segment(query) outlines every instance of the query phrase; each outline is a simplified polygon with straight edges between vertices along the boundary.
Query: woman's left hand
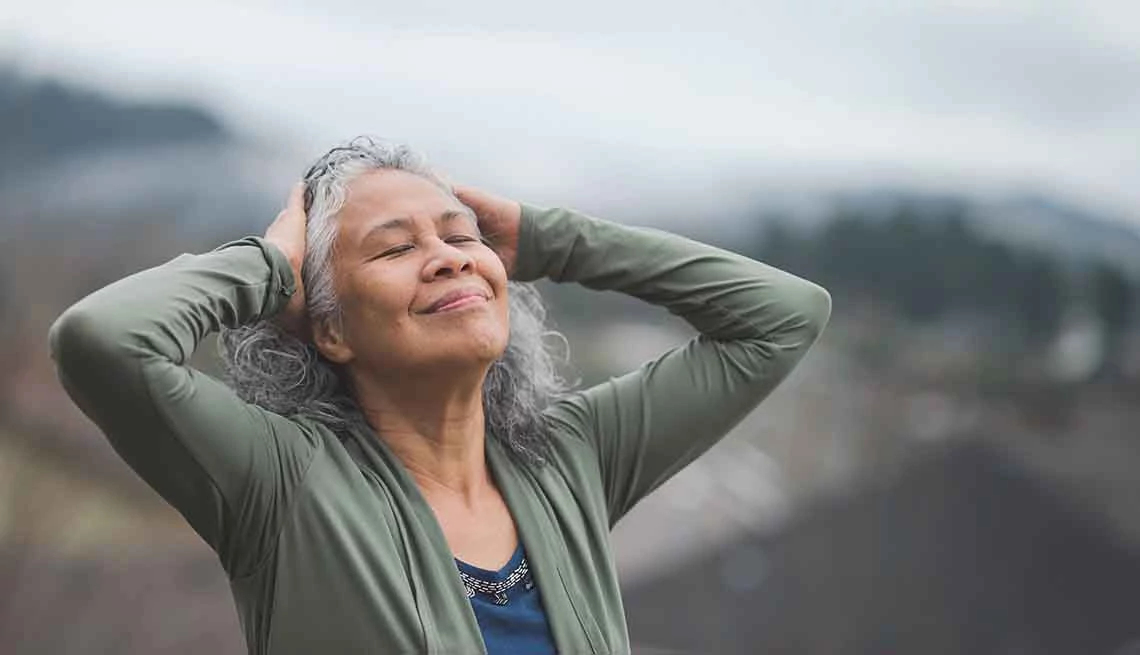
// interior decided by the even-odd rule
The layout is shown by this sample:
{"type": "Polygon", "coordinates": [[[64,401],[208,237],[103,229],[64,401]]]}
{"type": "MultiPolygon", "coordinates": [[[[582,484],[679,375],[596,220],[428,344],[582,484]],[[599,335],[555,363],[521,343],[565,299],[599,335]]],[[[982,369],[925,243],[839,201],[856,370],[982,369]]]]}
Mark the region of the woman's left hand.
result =
{"type": "Polygon", "coordinates": [[[453,191],[460,201],[475,212],[481,233],[490,243],[492,248],[503,262],[508,276],[513,276],[517,259],[519,235],[519,227],[521,220],[521,206],[519,202],[500,197],[470,186],[453,185],[453,191]]]}

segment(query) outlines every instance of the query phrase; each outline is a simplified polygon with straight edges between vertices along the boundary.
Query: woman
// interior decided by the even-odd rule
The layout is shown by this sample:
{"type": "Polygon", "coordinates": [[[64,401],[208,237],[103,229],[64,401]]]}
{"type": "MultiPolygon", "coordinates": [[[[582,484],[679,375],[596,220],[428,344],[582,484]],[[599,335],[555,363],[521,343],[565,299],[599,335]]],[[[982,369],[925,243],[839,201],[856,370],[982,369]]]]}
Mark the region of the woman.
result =
{"type": "Polygon", "coordinates": [[[608,531],[636,502],[715,443],[782,381],[819,335],[829,316],[830,298],[820,287],[755,261],[663,232],[621,226],[569,211],[540,209],[445,183],[406,148],[358,139],[318,160],[263,238],[249,237],[201,255],[185,255],[106,287],[71,307],[52,327],[51,344],[62,381],[78,405],[97,423],[126,462],[180,512],[217,553],[230,581],[250,653],[622,653],[630,650],[608,531]],[[574,394],[561,394],[541,340],[541,312],[531,291],[516,284],[543,278],[629,294],[679,314],[701,335],[623,376],[574,394]],[[212,330],[223,330],[235,390],[186,366],[197,344],[212,330]]]}

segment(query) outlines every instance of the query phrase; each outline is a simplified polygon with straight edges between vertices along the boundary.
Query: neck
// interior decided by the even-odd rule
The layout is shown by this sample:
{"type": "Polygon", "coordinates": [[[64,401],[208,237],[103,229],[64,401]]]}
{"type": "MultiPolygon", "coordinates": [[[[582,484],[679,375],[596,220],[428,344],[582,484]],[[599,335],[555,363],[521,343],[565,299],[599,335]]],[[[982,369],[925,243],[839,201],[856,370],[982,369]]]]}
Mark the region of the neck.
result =
{"type": "Polygon", "coordinates": [[[391,375],[382,380],[366,375],[353,375],[353,381],[357,400],[369,424],[408,469],[427,498],[446,496],[471,504],[493,486],[484,458],[485,430],[482,390],[486,369],[477,374],[457,375],[453,372],[432,376],[420,371],[406,375],[391,375]]]}

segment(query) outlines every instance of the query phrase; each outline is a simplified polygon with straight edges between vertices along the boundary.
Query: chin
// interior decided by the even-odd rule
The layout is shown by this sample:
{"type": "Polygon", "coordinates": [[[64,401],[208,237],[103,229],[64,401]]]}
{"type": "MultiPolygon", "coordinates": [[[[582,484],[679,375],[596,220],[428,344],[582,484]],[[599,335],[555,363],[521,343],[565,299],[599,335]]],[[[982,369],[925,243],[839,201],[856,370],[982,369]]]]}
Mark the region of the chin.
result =
{"type": "Polygon", "coordinates": [[[471,347],[471,351],[479,361],[492,362],[500,358],[504,353],[508,344],[509,334],[504,332],[500,334],[473,335],[471,347]]]}
{"type": "Polygon", "coordinates": [[[473,324],[456,331],[439,341],[440,349],[450,354],[445,358],[471,365],[488,365],[501,357],[505,351],[509,340],[509,331],[498,326],[473,324]]]}

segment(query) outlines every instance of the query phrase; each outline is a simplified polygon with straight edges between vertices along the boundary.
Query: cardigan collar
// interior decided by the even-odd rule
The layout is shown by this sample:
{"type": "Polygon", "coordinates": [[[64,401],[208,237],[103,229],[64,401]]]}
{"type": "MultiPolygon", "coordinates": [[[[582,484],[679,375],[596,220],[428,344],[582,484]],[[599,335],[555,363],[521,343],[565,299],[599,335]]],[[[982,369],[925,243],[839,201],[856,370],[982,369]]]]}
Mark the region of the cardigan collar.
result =
{"type": "MultiPolygon", "coordinates": [[[[440,639],[441,631],[461,631],[456,637],[466,643],[483,643],[482,636],[454,562],[454,557],[436,517],[410,473],[390,448],[371,430],[353,430],[342,443],[357,462],[375,473],[389,486],[405,549],[403,555],[417,600],[417,612],[424,630],[429,652],[450,652],[449,645],[440,639]],[[446,589],[450,598],[437,598],[428,589],[446,589]],[[449,623],[446,627],[439,625],[441,620],[449,623]]],[[[537,584],[553,639],[559,652],[599,653],[604,651],[604,642],[598,625],[581,599],[576,583],[560,563],[566,561],[565,544],[559,532],[553,510],[546,500],[539,477],[550,475],[549,471],[536,470],[514,458],[495,438],[487,438],[485,456],[491,473],[513,518],[537,584]]]]}

